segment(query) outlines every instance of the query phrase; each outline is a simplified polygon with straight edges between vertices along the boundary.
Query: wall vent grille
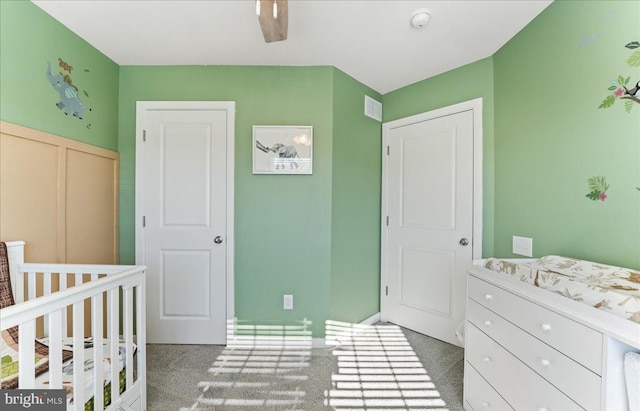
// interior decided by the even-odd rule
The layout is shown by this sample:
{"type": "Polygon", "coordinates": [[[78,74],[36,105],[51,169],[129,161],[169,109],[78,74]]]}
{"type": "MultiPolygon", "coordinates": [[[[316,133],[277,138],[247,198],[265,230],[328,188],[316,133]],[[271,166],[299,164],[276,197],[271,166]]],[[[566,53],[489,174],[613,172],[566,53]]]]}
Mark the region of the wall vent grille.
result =
{"type": "Polygon", "coordinates": [[[379,102],[370,97],[365,95],[364,106],[364,114],[369,117],[381,122],[382,120],[382,106],[381,102],[379,102]]]}

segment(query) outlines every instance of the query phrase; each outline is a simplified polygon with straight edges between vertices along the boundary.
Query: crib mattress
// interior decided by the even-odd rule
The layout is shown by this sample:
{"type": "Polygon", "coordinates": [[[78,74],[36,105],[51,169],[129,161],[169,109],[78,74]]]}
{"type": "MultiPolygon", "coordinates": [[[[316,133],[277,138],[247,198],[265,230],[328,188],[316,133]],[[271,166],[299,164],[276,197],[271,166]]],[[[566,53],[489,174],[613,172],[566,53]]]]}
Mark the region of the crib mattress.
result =
{"type": "MultiPolygon", "coordinates": [[[[105,396],[105,406],[109,401],[110,397],[111,367],[115,366],[120,376],[120,393],[124,388],[124,375],[126,356],[124,340],[119,342],[119,352],[117,361],[112,361],[110,357],[110,352],[111,342],[106,339],[102,341],[103,347],[103,384],[105,396]]],[[[88,338],[84,340],[84,386],[85,410],[93,409],[93,390],[94,382],[93,373],[94,365],[93,350],[94,342],[93,338],[88,338]]],[[[63,363],[62,376],[62,384],[67,394],[67,408],[70,410],[74,402],[74,391],[78,389],[73,386],[73,371],[76,366],[75,361],[72,357],[71,359],[63,363]]],[[[3,341],[2,348],[3,374],[5,374],[5,366],[11,359],[17,373],[18,358],[16,349],[3,341]]],[[[37,376],[35,380],[35,389],[49,389],[49,372],[47,371],[37,376]]],[[[63,339],[63,349],[73,351],[73,341],[72,337],[63,339]]],[[[37,340],[48,346],[48,341],[46,338],[37,340]]]]}
{"type": "Polygon", "coordinates": [[[516,263],[500,259],[490,258],[485,261],[484,267],[491,270],[509,275],[522,281],[594,307],[640,324],[640,272],[629,269],[559,256],[549,255],[532,262],[520,262],[516,263]]]}

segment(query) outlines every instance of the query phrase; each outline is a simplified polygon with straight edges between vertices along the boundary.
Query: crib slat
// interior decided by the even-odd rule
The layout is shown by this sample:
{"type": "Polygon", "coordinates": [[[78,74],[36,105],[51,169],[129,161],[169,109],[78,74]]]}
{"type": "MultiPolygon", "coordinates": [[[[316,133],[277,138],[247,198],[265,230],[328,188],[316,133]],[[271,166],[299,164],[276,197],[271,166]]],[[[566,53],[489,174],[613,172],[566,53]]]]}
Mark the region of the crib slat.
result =
{"type": "Polygon", "coordinates": [[[67,288],[67,272],[62,272],[60,273],[59,274],[59,290],[62,291],[66,290],[67,288]]]}
{"type": "Polygon", "coordinates": [[[67,310],[55,310],[49,316],[49,320],[48,322],[50,331],[49,338],[49,383],[51,389],[62,389],[62,330],[61,325],[63,314],[67,310]]]}
{"type": "Polygon", "coordinates": [[[85,385],[84,372],[85,355],[84,354],[84,301],[73,304],[73,377],[73,384],[74,390],[73,394],[74,400],[74,411],[83,411],[85,400],[84,389],[85,385]]]}
{"type": "Polygon", "coordinates": [[[36,298],[36,273],[34,272],[29,272],[28,275],[28,300],[32,300],[36,298]]]}
{"type": "Polygon", "coordinates": [[[117,366],[119,358],[119,310],[120,306],[119,297],[119,287],[117,287],[108,291],[109,304],[110,310],[109,332],[110,356],[112,364],[110,372],[111,386],[111,404],[115,404],[118,400],[120,395],[120,387],[118,367],[117,366]]]}
{"type": "Polygon", "coordinates": [[[106,333],[105,338],[109,338],[111,334],[111,318],[112,314],[111,305],[112,301],[111,300],[111,294],[110,290],[105,292],[106,298],[106,316],[105,314],[107,324],[106,327],[106,333]]]}
{"type": "MultiPolygon", "coordinates": [[[[60,272],[59,275],[59,291],[63,291],[67,289],[67,272],[60,272]]],[[[67,309],[64,309],[64,314],[62,318],[61,328],[63,332],[62,335],[63,337],[67,337],[68,335],[67,320],[67,309]]]]}
{"type": "Polygon", "coordinates": [[[73,286],[78,286],[82,284],[83,282],[83,274],[81,273],[75,273],[75,285],[73,286]]]}
{"type": "Polygon", "coordinates": [[[51,273],[49,272],[44,272],[43,275],[43,288],[44,294],[42,295],[47,295],[51,294],[51,273]]]}
{"type": "Polygon", "coordinates": [[[104,407],[103,382],[104,367],[103,342],[102,334],[103,332],[103,293],[92,297],[92,333],[94,344],[93,348],[94,370],[93,369],[94,385],[93,395],[94,401],[94,411],[101,411],[104,407]]]}
{"type": "Polygon", "coordinates": [[[35,384],[35,328],[36,324],[35,319],[21,323],[19,327],[19,366],[19,389],[26,389],[33,388],[35,384]]]}
{"type": "MultiPolygon", "coordinates": [[[[44,274],[43,283],[43,295],[47,295],[51,294],[51,274],[50,272],[46,272],[42,274],[44,274]]],[[[49,327],[48,314],[44,316],[44,325],[43,323],[44,331],[44,335],[45,337],[49,335],[49,327]]]]}
{"type": "Polygon", "coordinates": [[[47,295],[51,294],[51,275],[53,275],[49,272],[44,272],[43,275],[43,295],[47,295]]]}
{"type": "Polygon", "coordinates": [[[124,314],[125,336],[126,348],[125,352],[126,382],[126,387],[132,387],[133,383],[133,321],[134,317],[133,294],[134,290],[133,287],[126,287],[124,290],[124,314]]]}

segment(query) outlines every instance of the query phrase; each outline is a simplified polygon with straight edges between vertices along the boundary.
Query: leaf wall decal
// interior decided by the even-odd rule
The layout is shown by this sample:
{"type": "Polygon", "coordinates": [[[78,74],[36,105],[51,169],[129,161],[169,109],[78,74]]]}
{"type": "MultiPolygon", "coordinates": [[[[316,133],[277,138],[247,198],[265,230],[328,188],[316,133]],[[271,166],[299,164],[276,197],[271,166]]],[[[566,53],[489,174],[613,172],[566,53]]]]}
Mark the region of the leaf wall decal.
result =
{"type": "Polygon", "coordinates": [[[633,106],[633,101],[629,100],[625,102],[625,109],[627,113],[631,113],[630,112],[633,106]]]}
{"type": "Polygon", "coordinates": [[[626,48],[633,49],[640,48],[640,42],[637,41],[633,41],[625,45],[626,48]]]}
{"type": "Polygon", "coordinates": [[[615,97],[612,95],[610,95],[606,97],[598,108],[606,108],[610,107],[614,104],[615,100],[615,97]]]}

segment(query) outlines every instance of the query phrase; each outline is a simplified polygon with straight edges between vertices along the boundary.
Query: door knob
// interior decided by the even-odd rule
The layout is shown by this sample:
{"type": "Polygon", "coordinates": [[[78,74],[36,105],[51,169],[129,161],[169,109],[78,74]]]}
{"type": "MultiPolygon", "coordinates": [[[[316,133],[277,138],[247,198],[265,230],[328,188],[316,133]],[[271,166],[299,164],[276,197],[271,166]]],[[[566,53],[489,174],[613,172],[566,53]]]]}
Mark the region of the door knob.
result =
{"type": "Polygon", "coordinates": [[[461,240],[460,238],[459,244],[463,246],[467,246],[469,244],[469,240],[466,238],[462,238],[461,240]]]}
{"type": "Polygon", "coordinates": [[[221,244],[223,242],[223,238],[220,236],[216,236],[214,239],[214,243],[219,244],[221,244]]]}

